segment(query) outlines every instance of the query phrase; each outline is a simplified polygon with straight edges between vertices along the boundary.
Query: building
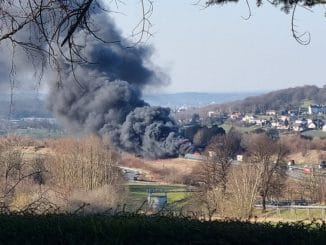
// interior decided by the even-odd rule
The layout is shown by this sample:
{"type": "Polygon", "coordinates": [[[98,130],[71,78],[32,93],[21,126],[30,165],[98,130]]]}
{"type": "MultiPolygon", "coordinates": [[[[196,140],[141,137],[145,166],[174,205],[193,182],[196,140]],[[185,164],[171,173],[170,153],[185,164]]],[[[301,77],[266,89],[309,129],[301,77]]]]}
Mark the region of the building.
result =
{"type": "Polygon", "coordinates": [[[326,112],[326,105],[310,105],[308,108],[308,114],[325,114],[326,112]]]}
{"type": "Polygon", "coordinates": [[[252,124],[256,124],[256,117],[253,115],[245,115],[242,119],[243,122],[251,123],[252,124]]]}
{"type": "Polygon", "coordinates": [[[305,126],[308,124],[306,124],[295,122],[293,126],[293,130],[298,132],[302,132],[302,131],[306,130],[307,127],[305,126]]]}
{"type": "Polygon", "coordinates": [[[326,124],[322,127],[322,131],[325,132],[326,132],[326,124]]]}
{"type": "Polygon", "coordinates": [[[271,115],[269,116],[275,115],[278,113],[274,110],[268,110],[267,112],[266,110],[266,115],[271,115]]]}
{"type": "Polygon", "coordinates": [[[233,112],[230,116],[230,118],[234,120],[239,119],[243,116],[242,115],[240,112],[233,112]]]}
{"type": "Polygon", "coordinates": [[[307,127],[309,128],[307,129],[316,129],[317,127],[315,123],[313,122],[309,122],[307,127]]]}
{"type": "Polygon", "coordinates": [[[209,116],[207,117],[211,117],[209,118],[217,116],[219,114],[217,112],[213,111],[208,111],[207,115],[209,116]]]}

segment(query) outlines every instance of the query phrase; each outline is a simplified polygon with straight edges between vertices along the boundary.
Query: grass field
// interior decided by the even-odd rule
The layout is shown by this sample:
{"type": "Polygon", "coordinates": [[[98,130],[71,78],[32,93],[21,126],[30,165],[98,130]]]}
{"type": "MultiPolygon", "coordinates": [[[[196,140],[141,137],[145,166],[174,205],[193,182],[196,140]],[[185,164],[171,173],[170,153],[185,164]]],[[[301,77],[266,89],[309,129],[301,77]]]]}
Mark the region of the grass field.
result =
{"type": "MultiPolygon", "coordinates": [[[[236,129],[242,133],[248,133],[253,131],[261,127],[254,125],[252,126],[246,127],[242,127],[234,126],[235,130],[236,129]]],[[[231,129],[233,125],[229,123],[223,123],[225,124],[221,124],[220,127],[221,127],[226,131],[224,132],[228,132],[231,129]]]]}
{"type": "Polygon", "coordinates": [[[305,99],[301,101],[300,106],[304,108],[308,108],[311,104],[314,104],[314,101],[313,100],[305,99]]]}
{"type": "Polygon", "coordinates": [[[182,185],[165,185],[146,183],[130,183],[128,184],[129,188],[129,194],[127,200],[127,207],[129,207],[134,210],[141,206],[147,199],[149,189],[154,190],[161,194],[167,193],[167,200],[168,204],[172,204],[172,203],[184,200],[185,198],[189,196],[190,195],[186,192],[186,186],[182,185]]]}
{"type": "Polygon", "coordinates": [[[326,132],[325,132],[321,130],[310,130],[308,131],[303,132],[300,134],[307,136],[315,138],[326,138],[326,132]]]}
{"type": "Polygon", "coordinates": [[[267,209],[267,211],[265,214],[261,214],[261,210],[260,209],[254,210],[258,217],[259,217],[263,220],[267,220],[288,221],[296,221],[309,220],[311,221],[315,219],[320,220],[326,220],[326,210],[318,209],[285,209],[279,208],[281,209],[267,209]]]}

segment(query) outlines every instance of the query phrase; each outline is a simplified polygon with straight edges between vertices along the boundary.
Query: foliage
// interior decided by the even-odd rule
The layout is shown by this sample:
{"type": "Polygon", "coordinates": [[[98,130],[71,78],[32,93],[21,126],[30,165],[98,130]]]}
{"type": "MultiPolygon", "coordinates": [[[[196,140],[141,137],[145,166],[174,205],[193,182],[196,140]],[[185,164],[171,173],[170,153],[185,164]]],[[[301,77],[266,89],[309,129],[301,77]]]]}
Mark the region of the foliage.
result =
{"type": "Polygon", "coordinates": [[[241,135],[235,130],[231,129],[228,134],[215,137],[212,140],[207,148],[207,149],[211,155],[208,159],[207,163],[205,165],[206,170],[203,177],[203,181],[206,183],[208,188],[219,185],[222,187],[222,190],[225,194],[228,179],[228,175],[231,165],[232,160],[241,149],[241,135]]]}
{"type": "Polygon", "coordinates": [[[239,166],[235,168],[233,168],[231,172],[229,177],[230,201],[230,206],[232,206],[232,217],[244,218],[248,218],[253,216],[254,206],[257,200],[257,194],[259,189],[259,185],[261,180],[261,174],[258,168],[252,164],[244,163],[239,166]]]}
{"type": "MultiPolygon", "coordinates": [[[[267,1],[271,4],[277,6],[281,6],[281,9],[286,12],[288,13],[290,9],[291,9],[297,4],[301,4],[305,6],[312,6],[320,4],[325,4],[325,2],[321,0],[295,0],[291,1],[285,0],[273,0],[271,1],[267,1]]],[[[208,6],[216,4],[224,4],[230,2],[238,2],[238,0],[209,0],[205,2],[208,6]]],[[[263,0],[256,0],[256,4],[258,7],[262,5],[263,4],[263,0]]]]}
{"type": "Polygon", "coordinates": [[[279,138],[279,130],[278,130],[274,128],[271,128],[267,130],[266,133],[267,137],[272,140],[275,141],[273,140],[278,140],[279,138]]]}
{"type": "Polygon", "coordinates": [[[326,86],[321,88],[314,86],[310,85],[306,85],[306,86],[290,88],[273,91],[262,95],[249,97],[243,100],[227,103],[218,106],[221,110],[226,112],[231,111],[240,111],[246,113],[264,113],[269,110],[275,110],[284,111],[298,109],[302,103],[303,100],[307,101],[307,100],[322,104],[326,102],[326,86]]]}
{"type": "Polygon", "coordinates": [[[102,140],[95,136],[91,136],[80,139],[68,138],[59,139],[53,142],[52,148],[54,152],[53,156],[49,156],[49,160],[48,167],[50,171],[55,177],[54,182],[58,185],[69,188],[74,187],[80,188],[84,190],[91,190],[106,185],[114,185],[119,182],[119,178],[121,178],[120,173],[117,167],[118,155],[108,146],[103,145],[102,140]]]}
{"type": "Polygon", "coordinates": [[[263,210],[266,211],[266,199],[271,196],[279,197],[281,193],[284,182],[286,178],[286,171],[285,158],[288,154],[288,150],[286,146],[281,142],[270,139],[267,135],[261,134],[251,136],[247,142],[247,158],[246,156],[248,162],[255,165],[259,170],[260,175],[259,188],[259,192],[262,199],[263,210]]]}
{"type": "Polygon", "coordinates": [[[97,136],[91,136],[76,139],[64,138],[57,140],[48,140],[46,144],[51,145],[51,150],[41,151],[46,154],[39,154],[36,152],[39,147],[43,150],[45,143],[31,141],[25,138],[15,137],[6,137],[0,138],[0,197],[1,207],[9,211],[15,210],[20,211],[28,210],[32,207],[40,211],[52,209],[57,209],[61,211],[72,210],[84,204],[90,207],[85,211],[97,212],[124,202],[126,191],[123,178],[117,165],[119,159],[117,154],[105,144],[97,136]],[[23,152],[30,150],[32,154],[27,156],[23,152]]]}
{"type": "Polygon", "coordinates": [[[134,214],[122,213],[124,214],[110,216],[102,214],[96,215],[63,214],[41,215],[0,215],[0,243],[3,244],[324,244],[326,241],[326,227],[325,223],[313,223],[309,224],[299,223],[280,223],[276,224],[243,222],[234,220],[216,221],[209,222],[186,218],[181,216],[177,217],[157,215],[146,216],[134,214]]]}

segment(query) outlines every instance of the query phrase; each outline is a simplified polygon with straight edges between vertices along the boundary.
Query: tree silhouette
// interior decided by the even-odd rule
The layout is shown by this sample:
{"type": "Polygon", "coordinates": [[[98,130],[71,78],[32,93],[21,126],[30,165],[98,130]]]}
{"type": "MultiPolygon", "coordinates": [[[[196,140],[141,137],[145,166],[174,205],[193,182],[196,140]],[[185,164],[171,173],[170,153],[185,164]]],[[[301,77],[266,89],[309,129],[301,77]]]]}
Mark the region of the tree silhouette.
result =
{"type": "MultiPolygon", "coordinates": [[[[119,42],[122,40],[107,40],[98,35],[100,27],[95,24],[93,16],[102,13],[113,13],[114,6],[118,7],[122,2],[117,0],[113,1],[90,0],[28,0],[24,1],[18,0],[0,0],[0,44],[11,45],[13,58],[15,58],[15,51],[19,46],[25,52],[27,56],[37,63],[37,66],[41,65],[42,69],[38,68],[38,70],[42,70],[46,64],[58,69],[57,64],[57,58],[63,58],[72,63],[79,63],[88,62],[82,54],[84,47],[80,42],[76,42],[74,38],[77,32],[82,30],[86,36],[96,39],[108,44],[119,42]]],[[[149,29],[150,25],[149,18],[153,9],[152,0],[141,0],[142,19],[136,24],[132,35],[138,38],[136,43],[141,41],[145,35],[150,35],[149,29]]]]}
{"type": "MultiPolygon", "coordinates": [[[[310,33],[306,31],[302,32],[298,30],[296,22],[295,14],[297,9],[297,7],[301,7],[307,10],[311,11],[311,8],[318,5],[326,5],[326,0],[265,0],[267,1],[260,0],[256,0],[256,5],[259,7],[263,5],[263,3],[267,3],[280,8],[280,10],[288,14],[291,13],[291,31],[294,39],[299,43],[303,45],[308,45],[310,42],[311,36],[310,38],[310,33]]],[[[216,5],[221,5],[229,3],[238,3],[240,0],[208,0],[204,2],[204,7],[208,7],[216,5]]],[[[245,0],[246,4],[248,8],[248,16],[243,18],[247,20],[251,17],[251,6],[248,0],[245,0]]],[[[202,1],[200,0],[196,3],[200,4],[202,1]]]]}

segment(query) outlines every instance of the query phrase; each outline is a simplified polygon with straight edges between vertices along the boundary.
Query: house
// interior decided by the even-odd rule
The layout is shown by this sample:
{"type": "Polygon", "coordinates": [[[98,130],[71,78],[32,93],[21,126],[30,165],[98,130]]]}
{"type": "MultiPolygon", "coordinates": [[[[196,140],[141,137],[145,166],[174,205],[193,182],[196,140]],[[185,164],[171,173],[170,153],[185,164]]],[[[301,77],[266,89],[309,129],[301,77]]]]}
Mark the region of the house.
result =
{"type": "Polygon", "coordinates": [[[325,132],[326,132],[326,124],[322,127],[322,131],[325,132]]]}
{"type": "Polygon", "coordinates": [[[288,112],[288,116],[289,115],[292,117],[297,116],[299,114],[298,110],[289,110],[288,112]]]}
{"type": "Polygon", "coordinates": [[[277,128],[277,129],[282,130],[287,130],[291,127],[288,125],[280,124],[277,128]]]}
{"type": "Polygon", "coordinates": [[[316,119],[312,121],[316,124],[317,129],[322,129],[322,128],[324,125],[324,121],[321,119],[316,119]]]}
{"type": "Polygon", "coordinates": [[[306,126],[308,123],[308,121],[307,120],[303,118],[304,119],[299,119],[295,120],[295,122],[293,123],[297,124],[301,124],[306,126]]]}
{"type": "Polygon", "coordinates": [[[217,116],[218,114],[214,111],[208,111],[207,113],[208,117],[211,117],[209,118],[217,116]]]}
{"type": "Polygon", "coordinates": [[[186,111],[187,109],[187,107],[183,106],[182,106],[178,108],[177,111],[178,112],[186,111]]]}
{"type": "Polygon", "coordinates": [[[238,155],[237,154],[236,159],[238,162],[242,162],[243,160],[243,155],[238,155]]]}
{"type": "Polygon", "coordinates": [[[233,112],[230,116],[230,118],[236,120],[236,119],[240,119],[242,115],[240,112],[233,112]]]}
{"type": "Polygon", "coordinates": [[[253,114],[252,116],[250,115],[245,115],[242,119],[243,122],[251,123],[252,124],[256,124],[256,118],[253,114]]]}
{"type": "Polygon", "coordinates": [[[281,124],[277,121],[273,121],[271,124],[272,127],[275,128],[279,127],[280,125],[281,124]]]}
{"type": "Polygon", "coordinates": [[[290,121],[290,117],[288,116],[282,115],[284,116],[279,117],[279,121],[280,120],[284,122],[287,121],[290,121]]]}
{"type": "Polygon", "coordinates": [[[305,126],[308,125],[303,123],[297,122],[296,121],[293,125],[293,130],[298,132],[302,132],[302,131],[306,130],[307,127],[305,126]]]}
{"type": "Polygon", "coordinates": [[[265,126],[266,124],[266,120],[264,119],[256,119],[255,122],[255,124],[261,126],[265,126]]]}
{"type": "Polygon", "coordinates": [[[284,122],[280,120],[281,121],[274,121],[271,123],[271,127],[281,130],[288,130],[289,128],[289,124],[285,124],[284,122]]]}
{"type": "Polygon", "coordinates": [[[275,115],[277,114],[275,110],[268,110],[267,112],[266,110],[266,115],[272,115],[270,116],[275,115]]]}
{"type": "Polygon", "coordinates": [[[308,114],[325,114],[326,112],[326,105],[310,105],[308,108],[308,114]]]}
{"type": "Polygon", "coordinates": [[[310,129],[316,129],[317,127],[315,123],[313,122],[308,122],[307,126],[309,130],[310,129]]]}

